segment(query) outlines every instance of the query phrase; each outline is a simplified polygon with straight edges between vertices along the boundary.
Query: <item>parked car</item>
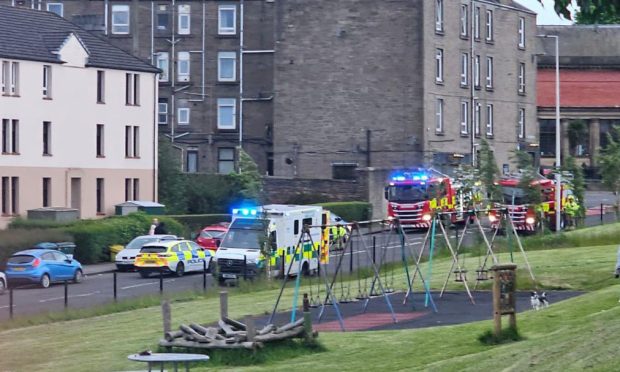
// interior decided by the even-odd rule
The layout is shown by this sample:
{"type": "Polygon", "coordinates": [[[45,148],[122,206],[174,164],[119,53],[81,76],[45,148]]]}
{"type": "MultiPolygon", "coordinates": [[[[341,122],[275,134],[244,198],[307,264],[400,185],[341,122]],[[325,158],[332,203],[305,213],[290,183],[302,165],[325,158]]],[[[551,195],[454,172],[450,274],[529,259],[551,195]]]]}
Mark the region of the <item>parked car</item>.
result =
{"type": "Polygon", "coordinates": [[[145,244],[141,249],[136,258],[135,266],[140,275],[145,278],[152,273],[166,272],[167,273],[174,273],[179,277],[190,271],[202,271],[206,265],[209,270],[213,271],[214,263],[212,260],[213,253],[209,250],[203,250],[197,243],[187,240],[178,240],[176,241],[164,241],[145,244]]]}
{"type": "Polygon", "coordinates": [[[69,258],[66,254],[55,250],[43,249],[30,249],[15,253],[10,257],[6,265],[6,274],[7,278],[12,284],[20,282],[38,283],[44,288],[48,288],[52,282],[60,282],[68,280],[78,283],[83,280],[83,270],[81,264],[74,259],[69,258]]]}
{"type": "Polygon", "coordinates": [[[8,284],[6,276],[3,272],[0,272],[0,295],[4,294],[5,291],[8,286],[8,284]]]}
{"type": "Polygon", "coordinates": [[[196,239],[196,243],[204,249],[215,251],[217,250],[224,236],[228,230],[230,223],[226,222],[222,223],[208,226],[202,229],[196,239]]]}
{"type": "Polygon", "coordinates": [[[115,263],[118,270],[123,271],[133,270],[136,256],[144,245],[148,243],[157,242],[165,240],[175,240],[180,239],[174,235],[143,235],[135,238],[125,246],[126,247],[116,254],[115,263]]]}

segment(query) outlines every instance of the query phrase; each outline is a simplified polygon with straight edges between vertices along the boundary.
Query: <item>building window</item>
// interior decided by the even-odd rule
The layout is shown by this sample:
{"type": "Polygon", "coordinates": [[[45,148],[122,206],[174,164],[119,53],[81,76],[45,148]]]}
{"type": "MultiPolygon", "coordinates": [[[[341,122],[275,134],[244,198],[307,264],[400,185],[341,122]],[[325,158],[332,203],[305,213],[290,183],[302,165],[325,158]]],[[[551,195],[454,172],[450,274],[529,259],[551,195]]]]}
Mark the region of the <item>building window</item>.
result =
{"type": "Polygon", "coordinates": [[[12,62],[11,65],[11,69],[10,90],[10,94],[13,95],[18,95],[19,93],[19,63],[17,62],[12,62]]]}
{"type": "Polygon", "coordinates": [[[158,68],[162,71],[159,76],[159,81],[162,82],[168,82],[169,80],[169,53],[167,52],[159,52],[158,54],[157,52],[156,63],[158,68]]]}
{"type": "Polygon", "coordinates": [[[186,35],[190,34],[190,5],[178,5],[178,33],[181,35],[186,35]]]}
{"type": "Polygon", "coordinates": [[[158,5],[157,7],[156,22],[156,29],[160,31],[165,31],[168,29],[169,25],[169,15],[167,5],[158,5]]]}
{"type": "Polygon", "coordinates": [[[14,215],[18,215],[19,211],[19,177],[11,177],[11,214],[14,215]]]}
{"type": "Polygon", "coordinates": [[[491,10],[487,10],[486,13],[486,41],[492,41],[493,39],[493,11],[491,10]]]}
{"type": "Polygon", "coordinates": [[[468,66],[469,54],[467,53],[462,53],[461,58],[461,76],[460,85],[465,88],[468,84],[468,66]]]}
{"type": "Polygon", "coordinates": [[[223,129],[227,130],[236,128],[236,99],[232,98],[220,98],[217,102],[217,123],[218,129],[223,129]]]}
{"type": "Polygon", "coordinates": [[[521,63],[519,64],[518,81],[518,93],[523,94],[525,93],[525,63],[521,63]]]}
{"type": "Polygon", "coordinates": [[[469,102],[467,101],[461,101],[461,112],[460,133],[463,135],[467,135],[469,131],[469,116],[468,112],[469,106],[469,102]]]}
{"type": "Polygon", "coordinates": [[[186,162],[186,171],[189,173],[196,173],[198,169],[198,151],[199,150],[193,149],[187,151],[186,162]]]}
{"type": "Polygon", "coordinates": [[[126,73],[126,105],[139,105],[140,82],[139,78],[140,78],[139,74],[126,73]]]}
{"type": "Polygon", "coordinates": [[[436,52],[436,83],[440,83],[443,82],[443,49],[437,49],[436,52]]]}
{"type": "Polygon", "coordinates": [[[105,71],[99,70],[97,72],[97,103],[104,103],[105,101],[105,71]]]}
{"type": "Polygon", "coordinates": [[[178,124],[181,125],[189,125],[190,121],[190,108],[178,108],[177,115],[178,113],[178,124]]]}
{"type": "Polygon", "coordinates": [[[112,5],[112,34],[129,34],[130,28],[130,10],[129,5],[112,5]]]}
{"type": "Polygon", "coordinates": [[[8,95],[9,93],[10,70],[10,63],[7,61],[2,61],[2,69],[0,79],[1,87],[1,91],[3,95],[8,95]]]}
{"type": "Polygon", "coordinates": [[[518,29],[518,34],[519,40],[518,47],[524,49],[525,47],[525,18],[521,17],[519,18],[518,29]]]}
{"type": "Polygon", "coordinates": [[[125,178],[125,201],[130,201],[132,196],[132,179],[130,178],[125,178]]]}
{"type": "Polygon", "coordinates": [[[133,200],[140,200],[140,179],[138,178],[134,178],[133,181],[133,200]]]}
{"type": "Polygon", "coordinates": [[[50,65],[44,65],[43,68],[43,72],[42,93],[44,98],[51,99],[51,94],[52,92],[51,87],[52,75],[51,77],[52,69],[50,65]]]}
{"type": "Polygon", "coordinates": [[[480,39],[480,7],[475,7],[474,12],[474,37],[477,41],[478,40],[480,39]]]}
{"type": "Polygon", "coordinates": [[[444,17],[443,0],[435,0],[435,30],[438,32],[443,32],[443,21],[444,17]]]}
{"type": "Polygon", "coordinates": [[[218,52],[218,81],[236,81],[236,52],[218,52]]]}
{"type": "Polygon", "coordinates": [[[475,103],[474,116],[474,135],[479,138],[481,131],[481,104],[477,102],[475,103]]]}
{"type": "Polygon", "coordinates": [[[19,120],[2,119],[2,154],[19,154],[19,120]]]}
{"type": "Polygon", "coordinates": [[[125,158],[139,158],[139,126],[125,126],[125,158]]]}
{"type": "Polygon", "coordinates": [[[524,139],[525,137],[525,108],[520,108],[519,110],[518,123],[518,138],[520,139],[524,139]]]}
{"type": "Polygon", "coordinates": [[[43,121],[43,155],[51,155],[51,143],[52,139],[51,134],[51,122],[47,121],[43,121]]]}
{"type": "Polygon", "coordinates": [[[17,96],[19,93],[19,62],[2,61],[2,67],[1,86],[2,94],[6,96],[17,96]]]}
{"type": "Polygon", "coordinates": [[[555,120],[540,120],[539,136],[540,140],[540,151],[541,157],[551,157],[555,156],[556,144],[556,135],[555,120]]]}
{"type": "Polygon", "coordinates": [[[63,17],[63,4],[61,3],[47,3],[47,11],[50,12],[54,13],[59,16],[62,17],[63,17]]]}
{"type": "Polygon", "coordinates": [[[486,133],[487,137],[492,137],[494,133],[493,122],[493,105],[491,104],[487,104],[487,108],[486,117],[487,117],[486,124],[486,133]]]}
{"type": "Polygon", "coordinates": [[[235,150],[234,148],[218,148],[218,173],[223,174],[228,174],[234,172],[235,150]]]}
{"type": "Polygon", "coordinates": [[[474,84],[475,88],[479,89],[480,87],[480,56],[476,55],[474,59],[474,84]]]}
{"type": "Polygon", "coordinates": [[[460,34],[463,38],[468,36],[468,5],[466,4],[461,4],[460,23],[460,34]]]}
{"type": "Polygon", "coordinates": [[[50,207],[51,205],[51,178],[45,176],[42,180],[42,206],[45,207],[50,207]]]}
{"type": "Polygon", "coordinates": [[[97,124],[96,127],[96,156],[99,157],[103,157],[105,156],[104,137],[105,133],[104,132],[104,125],[102,124],[97,124]]]}
{"type": "Polygon", "coordinates": [[[358,163],[332,163],[332,179],[351,180],[356,180],[356,176],[355,171],[358,167],[358,163]]]}
{"type": "Polygon", "coordinates": [[[236,35],[236,5],[220,5],[218,8],[218,33],[221,35],[236,35]]]}
{"type": "Polygon", "coordinates": [[[178,58],[177,65],[177,76],[179,82],[186,82],[190,80],[190,52],[178,52],[177,57],[178,58]]]}
{"type": "Polygon", "coordinates": [[[168,99],[166,98],[159,98],[158,101],[158,123],[161,125],[166,125],[167,123],[168,111],[168,99]]]}
{"type": "Polygon", "coordinates": [[[486,72],[486,88],[488,89],[492,89],[493,87],[493,57],[487,57],[486,62],[487,67],[486,72]]]}
{"type": "Polygon", "coordinates": [[[436,102],[436,133],[443,133],[443,120],[444,100],[442,99],[437,99],[436,102]]]}
{"type": "Polygon", "coordinates": [[[3,177],[1,178],[2,184],[2,188],[1,192],[2,192],[1,198],[2,204],[2,215],[7,215],[9,214],[10,192],[10,188],[9,184],[10,180],[10,177],[3,177]]]}
{"type": "Polygon", "coordinates": [[[96,213],[99,214],[103,214],[104,212],[104,179],[102,178],[96,178],[96,213]]]}

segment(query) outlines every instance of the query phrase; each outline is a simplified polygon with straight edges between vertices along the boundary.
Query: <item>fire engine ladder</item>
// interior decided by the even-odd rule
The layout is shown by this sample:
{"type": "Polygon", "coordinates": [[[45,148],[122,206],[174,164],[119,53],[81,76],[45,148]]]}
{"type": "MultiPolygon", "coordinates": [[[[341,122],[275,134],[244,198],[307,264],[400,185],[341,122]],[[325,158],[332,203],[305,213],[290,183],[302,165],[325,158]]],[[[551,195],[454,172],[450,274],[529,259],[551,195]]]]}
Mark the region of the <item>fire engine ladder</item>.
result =
{"type": "MultiPolygon", "coordinates": [[[[313,248],[314,246],[314,242],[310,233],[310,226],[304,224],[302,233],[296,245],[293,257],[298,257],[299,264],[298,268],[298,272],[295,280],[295,284],[291,317],[291,322],[295,322],[296,312],[298,305],[298,301],[299,291],[301,284],[303,256],[303,250],[304,244],[310,243],[313,248]]],[[[324,275],[321,275],[322,270],[319,269],[317,275],[319,275],[319,281],[321,276],[323,277],[326,291],[326,295],[325,300],[322,305],[321,314],[323,313],[325,307],[329,302],[334,308],[342,331],[345,331],[343,318],[342,317],[336,296],[332,293],[333,283],[329,284],[326,269],[324,275]]],[[[285,288],[290,276],[291,269],[295,260],[291,258],[291,262],[285,275],[274,307],[269,319],[268,323],[272,324],[285,288]]]]}

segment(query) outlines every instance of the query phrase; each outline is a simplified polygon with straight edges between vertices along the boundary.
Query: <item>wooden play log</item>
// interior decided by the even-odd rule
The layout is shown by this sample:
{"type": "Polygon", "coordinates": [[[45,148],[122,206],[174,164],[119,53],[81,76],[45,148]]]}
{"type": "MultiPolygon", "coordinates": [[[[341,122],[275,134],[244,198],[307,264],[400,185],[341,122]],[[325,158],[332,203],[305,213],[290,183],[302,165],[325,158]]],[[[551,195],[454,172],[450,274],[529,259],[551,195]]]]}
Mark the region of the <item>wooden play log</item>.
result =
{"type": "Polygon", "coordinates": [[[163,300],[161,304],[162,312],[163,324],[163,328],[164,336],[171,331],[171,309],[169,300],[163,300]]]}
{"type": "Polygon", "coordinates": [[[171,341],[177,338],[183,337],[184,333],[183,331],[178,330],[176,331],[170,331],[165,333],[164,337],[167,341],[171,341]]]}
{"type": "Polygon", "coordinates": [[[190,323],[189,327],[191,328],[198,333],[202,335],[206,335],[208,331],[208,328],[195,323],[190,323]]]}
{"type": "Polygon", "coordinates": [[[190,335],[188,336],[195,337],[199,337],[203,336],[190,327],[186,325],[183,324],[179,326],[180,330],[184,332],[184,337],[190,335]]]}
{"type": "Polygon", "coordinates": [[[270,342],[282,340],[290,338],[299,337],[303,337],[305,330],[303,326],[299,326],[280,333],[274,333],[258,336],[255,337],[255,341],[260,342],[270,342]]]}
{"type": "Polygon", "coordinates": [[[296,327],[301,326],[304,324],[304,320],[303,318],[298,320],[293,323],[289,323],[281,327],[277,328],[274,332],[275,334],[285,332],[291,329],[296,327]]]}
{"type": "Polygon", "coordinates": [[[276,330],[277,328],[276,326],[272,324],[269,324],[267,325],[256,333],[258,335],[264,335],[268,333],[270,333],[276,330]]]}
{"type": "Polygon", "coordinates": [[[220,294],[220,319],[223,319],[228,317],[228,292],[226,291],[221,291],[220,294]]]}
{"type": "Polygon", "coordinates": [[[246,330],[246,325],[238,321],[231,319],[227,317],[223,317],[222,320],[227,324],[236,328],[240,330],[246,330]]]}
{"type": "Polygon", "coordinates": [[[245,342],[229,344],[221,341],[212,342],[208,343],[202,343],[194,341],[190,341],[178,339],[172,342],[164,340],[160,340],[160,346],[165,347],[174,347],[191,348],[214,349],[242,349],[255,350],[264,346],[261,342],[245,342]]]}
{"type": "Polygon", "coordinates": [[[235,332],[229,325],[222,320],[220,319],[218,322],[219,327],[223,330],[226,337],[230,337],[234,336],[235,332]]]}

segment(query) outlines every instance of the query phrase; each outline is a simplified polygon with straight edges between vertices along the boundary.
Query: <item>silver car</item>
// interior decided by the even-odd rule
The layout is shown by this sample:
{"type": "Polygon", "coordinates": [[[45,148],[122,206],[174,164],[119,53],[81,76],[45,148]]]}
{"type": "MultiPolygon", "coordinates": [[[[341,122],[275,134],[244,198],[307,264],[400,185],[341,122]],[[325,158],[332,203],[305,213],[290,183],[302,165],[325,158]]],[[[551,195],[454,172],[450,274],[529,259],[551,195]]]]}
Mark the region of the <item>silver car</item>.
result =
{"type": "Polygon", "coordinates": [[[2,295],[5,291],[8,285],[7,284],[7,280],[6,275],[2,272],[0,272],[0,295],[2,295]]]}
{"type": "Polygon", "coordinates": [[[150,243],[158,242],[166,240],[178,240],[179,238],[174,235],[143,235],[135,238],[125,246],[125,248],[116,254],[115,263],[119,271],[124,271],[133,270],[136,256],[140,251],[140,250],[145,244],[150,243]]]}

